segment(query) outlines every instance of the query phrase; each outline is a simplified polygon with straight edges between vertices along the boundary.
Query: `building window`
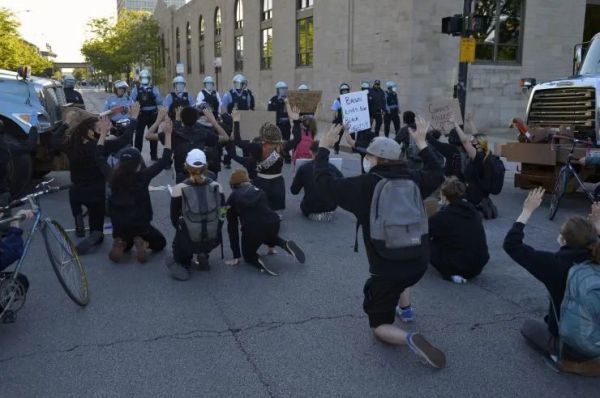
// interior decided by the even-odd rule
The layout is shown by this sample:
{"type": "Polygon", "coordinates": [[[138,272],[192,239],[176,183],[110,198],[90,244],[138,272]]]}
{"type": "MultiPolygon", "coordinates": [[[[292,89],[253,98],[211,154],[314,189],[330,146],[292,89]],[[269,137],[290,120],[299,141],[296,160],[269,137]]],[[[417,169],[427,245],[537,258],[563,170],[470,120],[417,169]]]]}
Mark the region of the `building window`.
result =
{"type": "Polygon", "coordinates": [[[297,0],[297,9],[300,10],[308,8],[313,7],[314,3],[314,0],[297,0]]]}
{"type": "Polygon", "coordinates": [[[199,73],[204,75],[205,71],[204,50],[204,43],[205,27],[204,20],[202,16],[201,17],[200,15],[198,24],[199,34],[199,73]]]}
{"type": "Polygon", "coordinates": [[[189,22],[187,22],[186,27],[186,66],[187,74],[191,74],[192,70],[192,58],[191,53],[192,55],[191,47],[192,37],[192,33],[191,26],[189,22]]]}
{"type": "Polygon", "coordinates": [[[313,17],[297,19],[297,52],[296,50],[297,58],[297,66],[312,66],[313,62],[313,48],[314,32],[313,17]]]}
{"type": "Polygon", "coordinates": [[[244,37],[242,36],[236,36],[235,39],[235,71],[243,71],[243,63],[244,37]]]}
{"type": "Polygon", "coordinates": [[[272,18],[272,0],[262,0],[262,5],[261,20],[264,21],[271,20],[272,18]]]}
{"type": "Polygon", "coordinates": [[[222,56],[221,34],[222,28],[222,24],[221,13],[220,8],[217,7],[215,11],[214,20],[214,58],[218,58],[222,56]]]}
{"type": "Polygon", "coordinates": [[[261,34],[262,39],[261,42],[261,70],[268,70],[272,68],[272,49],[273,43],[272,28],[262,29],[261,34]]]}
{"type": "Polygon", "coordinates": [[[181,58],[180,57],[180,34],[178,26],[176,29],[176,62],[179,63],[181,58]]]}
{"type": "Polygon", "coordinates": [[[475,36],[477,41],[476,52],[476,60],[481,62],[502,63],[521,63],[522,35],[522,18],[524,10],[525,0],[477,0],[475,4],[474,15],[487,16],[490,22],[486,33],[479,34],[475,36]]]}
{"type": "Polygon", "coordinates": [[[237,0],[235,6],[235,30],[243,29],[243,4],[242,0],[237,0]]]}

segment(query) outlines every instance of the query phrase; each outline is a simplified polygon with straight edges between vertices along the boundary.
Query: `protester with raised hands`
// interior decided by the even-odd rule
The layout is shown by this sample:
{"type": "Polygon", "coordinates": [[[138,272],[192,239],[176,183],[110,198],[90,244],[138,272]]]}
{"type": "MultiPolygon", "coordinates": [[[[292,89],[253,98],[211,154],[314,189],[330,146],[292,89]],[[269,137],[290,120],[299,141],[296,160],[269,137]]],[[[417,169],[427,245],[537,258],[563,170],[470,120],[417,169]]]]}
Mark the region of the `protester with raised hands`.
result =
{"type": "Polygon", "coordinates": [[[363,307],[369,318],[369,323],[376,337],[384,342],[395,345],[408,345],[412,351],[433,367],[443,368],[446,362],[444,353],[432,345],[419,333],[409,333],[393,325],[401,294],[420,280],[425,273],[429,260],[427,229],[427,218],[422,199],[434,192],[442,182],[443,176],[441,167],[428,148],[426,140],[428,125],[422,118],[417,118],[416,130],[411,130],[411,135],[419,149],[424,165],[422,170],[409,170],[401,159],[401,146],[390,138],[376,137],[367,148],[364,163],[366,174],[349,178],[335,177],[328,166],[330,150],[338,139],[342,126],[334,125],[320,141],[320,148],[315,160],[315,179],[317,187],[321,194],[326,195],[337,205],[355,215],[363,231],[363,239],[367,254],[371,276],[365,284],[363,307]]]}
{"type": "Polygon", "coordinates": [[[289,119],[293,122],[292,135],[292,140],[285,144],[285,152],[292,150],[292,161],[294,165],[298,159],[312,159],[311,146],[318,132],[316,119],[310,115],[300,115],[300,109],[296,107],[291,108],[288,101],[286,103],[289,119]]]}
{"type": "Polygon", "coordinates": [[[108,179],[111,193],[108,199],[108,203],[113,229],[113,245],[109,255],[110,260],[116,263],[121,261],[125,252],[135,246],[138,263],[145,263],[147,259],[147,250],[149,249],[154,252],[160,251],[166,246],[166,241],[162,233],[150,224],[153,218],[153,211],[149,191],[149,183],[169,164],[172,155],[171,146],[171,138],[174,126],[169,118],[164,123],[165,144],[161,159],[147,168],[142,168],[142,157],[140,151],[132,147],[120,152],[118,166],[113,170],[108,166],[104,149],[106,134],[101,134],[98,143],[96,153],[96,163],[108,179]]]}
{"type": "MultiPolygon", "coordinates": [[[[600,225],[600,203],[595,203],[592,207],[592,213],[589,219],[577,216],[569,218],[561,227],[557,240],[560,246],[559,250],[555,252],[538,250],[524,243],[524,228],[537,208],[541,205],[545,191],[541,188],[536,188],[530,192],[523,204],[522,212],[505,237],[503,248],[510,257],[537,279],[544,284],[550,295],[551,300],[548,313],[544,318],[544,322],[535,320],[526,320],[521,328],[521,334],[532,347],[546,356],[555,356],[559,354],[559,328],[562,336],[563,328],[558,326],[562,323],[563,307],[563,301],[567,298],[565,294],[572,268],[582,263],[593,262],[596,269],[600,263],[600,242],[597,229],[600,225]]],[[[587,357],[586,353],[582,352],[567,344],[563,350],[575,357],[587,357]]],[[[600,330],[600,326],[596,321],[596,330],[600,330]]],[[[592,329],[584,331],[580,333],[590,333],[592,329]]]]}

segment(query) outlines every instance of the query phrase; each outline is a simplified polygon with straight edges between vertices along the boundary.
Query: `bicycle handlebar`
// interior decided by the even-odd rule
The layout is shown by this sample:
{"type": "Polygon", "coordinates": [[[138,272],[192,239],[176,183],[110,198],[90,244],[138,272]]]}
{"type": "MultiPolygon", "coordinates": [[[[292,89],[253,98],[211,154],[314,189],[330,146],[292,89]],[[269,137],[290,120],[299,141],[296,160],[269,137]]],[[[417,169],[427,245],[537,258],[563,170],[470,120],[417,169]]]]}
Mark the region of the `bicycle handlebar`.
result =
{"type": "Polygon", "coordinates": [[[20,206],[30,200],[38,197],[64,190],[70,188],[71,185],[57,186],[51,186],[47,183],[43,183],[37,186],[43,188],[38,191],[21,198],[14,200],[6,206],[0,207],[0,212],[3,212],[12,208],[20,206]]]}

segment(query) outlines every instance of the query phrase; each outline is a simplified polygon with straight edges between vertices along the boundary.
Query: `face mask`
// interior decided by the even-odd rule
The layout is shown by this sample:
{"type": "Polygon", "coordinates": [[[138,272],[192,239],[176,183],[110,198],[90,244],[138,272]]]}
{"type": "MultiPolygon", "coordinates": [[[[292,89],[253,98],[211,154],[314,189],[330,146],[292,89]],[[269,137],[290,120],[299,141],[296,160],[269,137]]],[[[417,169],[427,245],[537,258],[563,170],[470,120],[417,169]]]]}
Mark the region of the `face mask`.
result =
{"type": "Polygon", "coordinates": [[[176,92],[180,93],[184,92],[186,86],[185,83],[177,83],[176,82],[175,87],[176,92]]]}
{"type": "Polygon", "coordinates": [[[213,90],[214,86],[214,84],[212,83],[205,83],[205,89],[210,92],[211,91],[213,90]]]}
{"type": "Polygon", "coordinates": [[[372,166],[371,162],[365,157],[362,162],[363,166],[363,168],[365,171],[365,173],[367,173],[371,170],[372,166]]]}
{"type": "Polygon", "coordinates": [[[147,78],[142,78],[140,81],[142,85],[148,85],[149,83],[149,79],[147,78]]]}

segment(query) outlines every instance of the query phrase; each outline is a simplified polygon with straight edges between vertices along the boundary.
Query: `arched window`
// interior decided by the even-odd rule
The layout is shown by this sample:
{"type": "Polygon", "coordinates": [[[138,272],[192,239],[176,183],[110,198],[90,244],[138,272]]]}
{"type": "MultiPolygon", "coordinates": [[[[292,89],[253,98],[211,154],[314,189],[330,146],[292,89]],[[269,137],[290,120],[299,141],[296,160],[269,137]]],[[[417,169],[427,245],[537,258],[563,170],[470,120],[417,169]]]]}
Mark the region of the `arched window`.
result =
{"type": "Polygon", "coordinates": [[[215,11],[214,18],[214,54],[215,58],[221,57],[222,54],[221,37],[222,26],[221,11],[218,6],[215,11]]]}
{"type": "Polygon", "coordinates": [[[199,71],[200,75],[205,73],[204,50],[204,43],[205,27],[204,20],[202,16],[201,17],[200,15],[198,24],[199,34],[199,71]]]}
{"type": "Polygon", "coordinates": [[[187,74],[191,74],[192,70],[192,60],[191,53],[192,53],[191,49],[192,33],[191,26],[189,22],[187,22],[186,27],[186,66],[187,74]]]}
{"type": "Polygon", "coordinates": [[[181,58],[180,57],[180,34],[178,26],[176,29],[176,62],[179,63],[181,58]]]}
{"type": "Polygon", "coordinates": [[[235,71],[243,71],[243,57],[244,47],[243,24],[243,4],[242,0],[236,0],[235,5],[235,15],[234,38],[235,41],[234,46],[235,51],[234,56],[234,63],[235,71]]]}

